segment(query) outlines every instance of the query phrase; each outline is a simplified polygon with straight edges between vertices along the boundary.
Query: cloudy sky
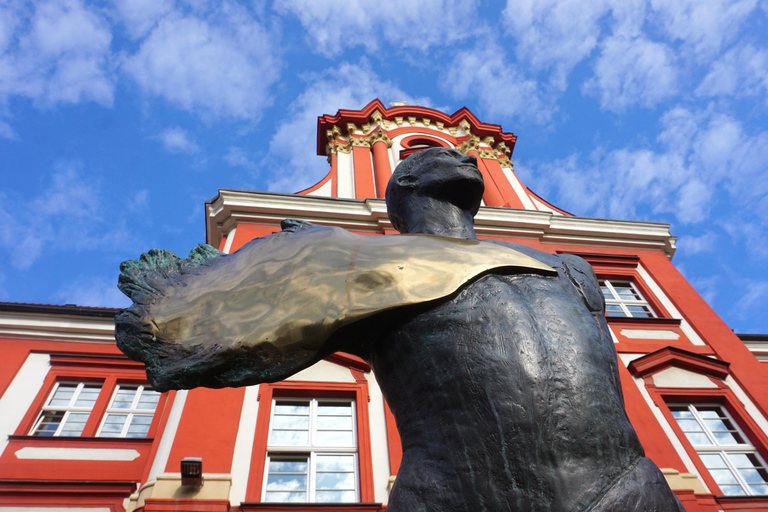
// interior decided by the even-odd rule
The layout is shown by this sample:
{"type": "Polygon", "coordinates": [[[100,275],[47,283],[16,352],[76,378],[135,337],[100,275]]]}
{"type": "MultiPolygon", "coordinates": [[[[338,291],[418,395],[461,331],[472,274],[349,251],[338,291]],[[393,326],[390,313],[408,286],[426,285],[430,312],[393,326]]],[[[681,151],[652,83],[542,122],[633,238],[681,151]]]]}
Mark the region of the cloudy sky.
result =
{"type": "Polygon", "coordinates": [[[215,196],[219,187],[294,192],[317,182],[327,172],[326,158],[315,155],[316,117],[343,109],[358,109],[372,100],[416,102],[451,114],[465,105],[484,121],[499,124],[519,137],[514,157],[516,169],[526,184],[549,201],[577,215],[669,222],[679,239],[675,264],[737,333],[768,333],[768,0],[510,0],[506,3],[438,0],[226,2],[199,0],[117,0],[112,3],[63,0],[34,2],[0,1],[0,301],[125,306],[128,302],[115,288],[119,263],[155,246],[183,254],[204,239],[204,201],[215,196]]]}

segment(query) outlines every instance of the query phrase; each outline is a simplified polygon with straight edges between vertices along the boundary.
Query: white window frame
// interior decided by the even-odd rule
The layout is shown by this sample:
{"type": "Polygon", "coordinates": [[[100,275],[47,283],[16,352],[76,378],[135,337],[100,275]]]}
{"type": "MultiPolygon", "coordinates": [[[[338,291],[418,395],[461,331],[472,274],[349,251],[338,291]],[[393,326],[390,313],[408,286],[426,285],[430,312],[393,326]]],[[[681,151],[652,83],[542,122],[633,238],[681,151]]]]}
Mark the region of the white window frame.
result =
{"type": "Polygon", "coordinates": [[[99,396],[103,390],[103,382],[94,381],[90,382],[64,381],[56,382],[53,389],[46,399],[45,404],[41,409],[39,415],[32,428],[29,435],[40,437],[80,437],[82,431],[76,436],[61,436],[61,433],[69,418],[71,413],[88,414],[87,422],[90,418],[94,406],[98,398],[91,407],[77,407],[74,405],[78,399],[82,391],[86,385],[99,385],[99,396]],[[45,417],[45,413],[58,412],[62,412],[63,410],[64,414],[55,432],[50,436],[38,434],[37,430],[45,417]],[[54,406],[48,405],[62,385],[75,385],[75,390],[69,402],[66,406],[54,406]]]}
{"type": "Polygon", "coordinates": [[[154,409],[139,409],[138,406],[141,396],[145,389],[153,391],[151,387],[140,384],[117,384],[113,392],[108,406],[104,412],[96,437],[126,438],[134,417],[136,416],[151,417],[150,423],[154,420],[154,416],[160,397],[159,395],[154,409]],[[102,436],[102,432],[109,414],[120,415],[126,415],[127,417],[119,436],[102,436]],[[113,407],[115,399],[120,389],[127,389],[135,389],[133,401],[130,408],[126,409],[116,408],[113,407]]]}
{"type": "MultiPolygon", "coordinates": [[[[633,318],[657,318],[657,315],[653,308],[645,298],[638,288],[633,280],[628,278],[624,279],[618,278],[619,279],[598,279],[601,287],[606,286],[614,298],[612,299],[605,297],[606,306],[610,305],[619,306],[626,317],[633,318]],[[640,300],[630,300],[622,299],[614,287],[614,283],[628,283],[635,294],[641,298],[640,300]],[[647,308],[648,312],[650,313],[650,317],[640,316],[635,316],[628,308],[628,306],[638,306],[647,308]]],[[[611,315],[608,311],[606,316],[620,318],[619,315],[611,315]]]]}
{"type": "MultiPolygon", "coordinates": [[[[360,501],[360,472],[358,454],[358,432],[356,404],[356,400],[352,398],[327,398],[297,397],[273,397],[271,408],[267,446],[267,454],[265,464],[262,487],[261,502],[266,502],[270,460],[274,458],[304,458],[308,461],[306,503],[316,503],[316,468],[317,456],[326,455],[350,455],[354,457],[355,502],[332,502],[337,504],[342,503],[355,503],[360,501]],[[328,403],[333,402],[351,405],[352,430],[353,445],[336,447],[316,446],[317,420],[317,410],[319,402],[328,403]],[[309,423],[309,445],[280,445],[272,444],[272,439],[275,411],[277,402],[289,402],[304,403],[309,402],[310,406],[309,423]]],[[[277,504],[286,502],[268,502],[277,504]]]]}
{"type": "Polygon", "coordinates": [[[685,407],[693,414],[694,418],[712,444],[708,445],[696,445],[683,433],[698,455],[709,455],[716,454],[720,456],[735,479],[745,492],[744,496],[765,496],[766,494],[755,494],[750,485],[744,479],[738,470],[731,461],[727,454],[739,454],[752,455],[756,457],[764,469],[768,469],[764,459],[753,445],[747,442],[727,445],[720,444],[715,436],[699,413],[696,407],[710,407],[719,409],[721,415],[729,420],[737,434],[744,440],[749,440],[739,425],[722,404],[716,403],[670,403],[668,407],[685,407]]]}

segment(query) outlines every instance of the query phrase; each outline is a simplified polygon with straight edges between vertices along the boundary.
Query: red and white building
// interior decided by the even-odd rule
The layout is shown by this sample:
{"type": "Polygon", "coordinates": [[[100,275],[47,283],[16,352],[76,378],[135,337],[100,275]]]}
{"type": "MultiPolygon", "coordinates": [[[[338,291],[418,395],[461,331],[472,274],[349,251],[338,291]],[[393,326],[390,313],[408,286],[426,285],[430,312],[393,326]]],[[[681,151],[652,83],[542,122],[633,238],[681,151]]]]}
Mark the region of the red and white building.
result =
{"type": "MultiPolygon", "coordinates": [[[[393,419],[367,363],[347,354],[336,354],[282,382],[244,388],[157,393],[147,386],[142,366],[127,359],[114,347],[114,309],[1,303],[0,318],[0,511],[284,511],[377,511],[385,509],[390,486],[397,474],[401,451],[393,419]],[[202,459],[202,484],[183,485],[179,462],[188,456],[202,459]]],[[[222,189],[206,206],[206,242],[231,253],[252,239],[279,231],[282,218],[298,218],[367,235],[394,234],[382,197],[393,168],[406,156],[427,147],[450,147],[475,156],[486,183],[484,203],[474,221],[477,236],[517,242],[551,253],[577,253],[592,264],[603,286],[628,414],[648,454],[661,469],[688,511],[768,510],[768,340],[763,336],[736,336],[672,265],[676,241],[667,224],[577,217],[557,208],[528,189],[516,176],[511,158],[517,138],[499,126],[480,122],[467,108],[450,115],[419,106],[385,106],[377,99],[359,111],[344,110],[318,119],[318,154],[328,156],[329,174],[316,185],[295,195],[222,189]]]]}

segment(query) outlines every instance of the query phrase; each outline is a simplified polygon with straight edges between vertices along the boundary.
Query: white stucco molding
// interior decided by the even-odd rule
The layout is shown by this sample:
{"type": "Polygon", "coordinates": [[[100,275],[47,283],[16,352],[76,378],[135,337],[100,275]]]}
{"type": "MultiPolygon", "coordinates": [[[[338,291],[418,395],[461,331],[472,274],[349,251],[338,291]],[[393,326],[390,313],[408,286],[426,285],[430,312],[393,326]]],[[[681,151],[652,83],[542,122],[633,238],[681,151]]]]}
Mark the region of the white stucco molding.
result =
{"type": "MultiPolygon", "coordinates": [[[[337,226],[362,231],[381,232],[386,228],[391,229],[383,199],[371,199],[361,200],[262,192],[221,189],[218,196],[206,203],[206,237],[209,244],[217,247],[223,235],[232,231],[239,222],[265,223],[279,225],[280,220],[287,218],[297,218],[320,224],[337,226]]],[[[669,224],[660,223],[555,215],[551,212],[535,211],[504,208],[481,207],[475,219],[475,229],[479,235],[535,238],[544,243],[552,243],[650,249],[661,250],[669,259],[674,255],[676,238],[669,231],[669,224]]]]}
{"type": "MultiPolygon", "coordinates": [[[[0,337],[14,338],[96,343],[115,344],[114,323],[114,313],[106,316],[97,316],[69,315],[64,311],[36,311],[24,312],[0,309],[0,337]]],[[[58,306],[57,309],[63,309],[67,306],[58,306]]]]}

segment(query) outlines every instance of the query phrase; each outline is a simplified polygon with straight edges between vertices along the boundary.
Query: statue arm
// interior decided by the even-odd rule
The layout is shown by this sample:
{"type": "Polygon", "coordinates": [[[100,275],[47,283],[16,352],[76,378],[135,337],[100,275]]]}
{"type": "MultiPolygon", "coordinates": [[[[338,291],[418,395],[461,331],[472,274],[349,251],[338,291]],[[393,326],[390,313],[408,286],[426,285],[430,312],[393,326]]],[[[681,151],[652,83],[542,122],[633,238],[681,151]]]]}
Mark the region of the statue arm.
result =
{"type": "Polygon", "coordinates": [[[561,254],[560,257],[565,263],[570,275],[571,280],[581,295],[585,303],[590,311],[600,316],[604,316],[605,312],[605,304],[604,297],[600,289],[598,280],[591,265],[585,260],[578,256],[570,254],[561,254]]]}
{"type": "Polygon", "coordinates": [[[149,381],[157,390],[182,389],[202,386],[215,388],[247,385],[284,379],[333,352],[328,334],[306,322],[302,324],[301,309],[307,308],[321,290],[298,290],[295,296],[306,296],[304,304],[292,304],[300,313],[292,317],[294,326],[277,325],[272,319],[280,317],[285,286],[291,281],[290,256],[279,252],[282,247],[291,247],[290,240],[302,233],[326,229],[302,221],[288,220],[282,223],[283,232],[251,241],[233,255],[227,255],[208,245],[201,245],[192,250],[188,258],[183,259],[168,251],[153,249],[136,260],[123,262],[118,287],[134,301],[132,306],[120,312],[116,318],[116,337],[119,348],[131,358],[145,363],[149,381]]]}

